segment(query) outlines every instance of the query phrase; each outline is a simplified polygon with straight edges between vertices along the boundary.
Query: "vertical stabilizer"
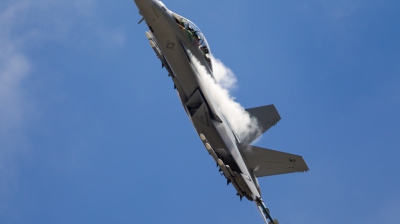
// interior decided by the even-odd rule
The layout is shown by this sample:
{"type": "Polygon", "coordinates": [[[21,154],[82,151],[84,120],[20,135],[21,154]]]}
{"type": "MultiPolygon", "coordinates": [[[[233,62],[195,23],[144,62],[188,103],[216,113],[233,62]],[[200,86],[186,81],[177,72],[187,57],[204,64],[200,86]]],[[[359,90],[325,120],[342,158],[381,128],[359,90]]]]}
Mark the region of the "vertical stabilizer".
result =
{"type": "Polygon", "coordinates": [[[260,131],[254,134],[246,143],[249,144],[255,140],[260,136],[266,131],[277,123],[281,118],[278,112],[273,104],[270,105],[262,106],[261,107],[249,108],[245,110],[251,115],[249,116],[256,118],[260,129],[260,131]]]}

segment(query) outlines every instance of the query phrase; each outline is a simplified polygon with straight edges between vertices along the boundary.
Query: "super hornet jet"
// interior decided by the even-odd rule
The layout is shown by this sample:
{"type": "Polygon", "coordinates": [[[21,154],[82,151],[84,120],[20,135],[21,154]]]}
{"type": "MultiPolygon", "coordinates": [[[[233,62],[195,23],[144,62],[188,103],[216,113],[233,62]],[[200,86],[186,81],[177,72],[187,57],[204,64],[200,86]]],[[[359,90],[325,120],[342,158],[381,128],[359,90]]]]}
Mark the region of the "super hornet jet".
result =
{"type": "Polygon", "coordinates": [[[272,218],[261,197],[261,192],[257,177],[267,176],[287,173],[308,171],[308,167],[301,156],[286,153],[258,147],[249,144],[281,119],[274,105],[270,105],[247,109],[246,110],[251,116],[257,119],[260,131],[252,135],[250,139],[242,140],[231,127],[213,96],[201,78],[199,66],[203,66],[209,75],[213,78],[213,73],[210,49],[205,37],[197,26],[189,20],[171,11],[160,0],[134,0],[139,10],[139,14],[143,17],[139,22],[145,21],[149,29],[146,33],[150,45],[168,72],[184,108],[207,151],[216,162],[228,183],[232,183],[240,198],[245,197],[256,204],[265,222],[271,224],[277,224],[277,220],[272,218]]]}

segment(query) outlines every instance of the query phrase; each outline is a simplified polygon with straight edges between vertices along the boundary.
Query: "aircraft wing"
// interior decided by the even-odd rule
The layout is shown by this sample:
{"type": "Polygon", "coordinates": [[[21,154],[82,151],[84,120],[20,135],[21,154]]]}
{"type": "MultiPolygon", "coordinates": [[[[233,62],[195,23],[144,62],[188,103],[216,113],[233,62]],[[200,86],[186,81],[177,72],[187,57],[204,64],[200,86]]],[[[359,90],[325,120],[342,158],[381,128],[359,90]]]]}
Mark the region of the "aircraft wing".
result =
{"type": "Polygon", "coordinates": [[[249,145],[241,148],[241,152],[244,159],[249,169],[252,169],[256,177],[268,176],[282,174],[296,172],[304,172],[309,170],[307,165],[302,156],[287,153],[264,148],[249,145]]]}

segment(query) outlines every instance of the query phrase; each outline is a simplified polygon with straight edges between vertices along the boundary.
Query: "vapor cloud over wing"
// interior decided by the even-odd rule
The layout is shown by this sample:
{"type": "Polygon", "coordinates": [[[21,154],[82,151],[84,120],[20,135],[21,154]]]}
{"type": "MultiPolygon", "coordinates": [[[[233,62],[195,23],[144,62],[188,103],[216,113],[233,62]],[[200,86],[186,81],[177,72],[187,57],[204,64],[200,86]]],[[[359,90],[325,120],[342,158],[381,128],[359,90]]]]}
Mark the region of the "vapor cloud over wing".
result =
{"type": "Polygon", "coordinates": [[[236,84],[237,80],[235,75],[232,70],[225,66],[220,59],[218,59],[212,56],[211,58],[212,62],[213,70],[213,75],[219,85],[224,89],[229,90],[233,90],[236,88],[236,84]]]}
{"type": "Polygon", "coordinates": [[[232,70],[227,67],[218,59],[212,57],[213,74],[215,81],[203,66],[195,59],[192,60],[196,65],[199,74],[207,89],[212,95],[229,124],[241,142],[249,142],[248,140],[258,132],[260,132],[256,119],[250,116],[250,115],[240,104],[236,102],[234,97],[230,95],[230,90],[234,89],[237,80],[232,70]]]}

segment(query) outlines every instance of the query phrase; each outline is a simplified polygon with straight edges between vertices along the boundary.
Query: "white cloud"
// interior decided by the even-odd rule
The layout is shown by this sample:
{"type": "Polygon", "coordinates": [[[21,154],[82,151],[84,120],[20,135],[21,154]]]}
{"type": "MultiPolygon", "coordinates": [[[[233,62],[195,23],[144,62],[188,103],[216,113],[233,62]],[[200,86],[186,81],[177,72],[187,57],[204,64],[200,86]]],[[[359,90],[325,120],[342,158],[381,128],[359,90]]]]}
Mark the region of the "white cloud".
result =
{"type": "Polygon", "coordinates": [[[116,48],[124,46],[126,40],[126,36],[125,32],[122,28],[116,29],[106,29],[102,28],[98,30],[97,33],[101,40],[103,44],[102,46],[104,46],[108,48],[116,48]]]}
{"type": "Polygon", "coordinates": [[[333,4],[329,1],[330,2],[325,2],[325,8],[333,20],[341,20],[346,19],[351,16],[359,10],[363,3],[358,1],[340,1],[336,2],[333,4]]]}
{"type": "Polygon", "coordinates": [[[16,4],[5,9],[0,12],[0,27],[2,27],[0,34],[0,124],[0,202],[0,211],[4,210],[8,195],[10,194],[10,190],[14,188],[15,174],[16,171],[14,161],[16,158],[24,153],[24,141],[23,126],[25,109],[27,104],[25,98],[25,94],[23,90],[22,83],[28,75],[30,71],[30,62],[19,49],[18,51],[19,46],[18,42],[11,33],[13,20],[15,16],[21,9],[26,8],[26,4],[16,4]]]}
{"type": "Polygon", "coordinates": [[[77,11],[78,12],[82,15],[89,16],[93,15],[94,4],[94,0],[74,0],[73,3],[74,6],[77,11]]]}
{"type": "MultiPolygon", "coordinates": [[[[23,118],[24,108],[26,104],[24,97],[24,91],[21,85],[25,78],[28,77],[31,69],[31,62],[24,52],[24,47],[32,42],[45,42],[51,39],[62,39],[61,36],[66,36],[71,32],[65,30],[71,28],[70,21],[74,20],[71,12],[78,12],[74,14],[90,14],[93,1],[74,1],[73,7],[66,1],[57,1],[43,0],[35,1],[22,0],[3,2],[0,9],[0,89],[0,131],[3,131],[20,126],[23,118]]],[[[123,37],[121,38],[118,32],[114,38],[117,43],[123,42],[123,37]]]]}
{"type": "MultiPolygon", "coordinates": [[[[9,196],[18,183],[18,169],[17,162],[20,157],[26,155],[29,150],[29,143],[26,133],[29,127],[29,119],[32,115],[32,102],[25,87],[30,76],[31,78],[34,66],[26,53],[26,47],[32,44],[44,44],[49,40],[62,41],[67,40],[70,36],[74,35],[73,27],[85,26],[78,22],[78,18],[86,18],[93,14],[93,1],[80,1],[76,0],[71,3],[70,1],[59,1],[41,0],[37,1],[19,0],[9,1],[3,1],[0,5],[0,118],[0,212],[3,212],[7,206],[7,200],[9,196]]],[[[116,42],[120,45],[124,43],[124,36],[117,32],[115,36],[111,36],[114,42],[116,42]]],[[[90,28],[95,30],[98,28],[92,27],[90,28]]]]}
{"type": "Polygon", "coordinates": [[[1,125],[0,130],[3,131],[13,127],[17,125],[20,125],[23,114],[23,108],[24,94],[21,85],[22,80],[26,77],[29,72],[30,68],[30,64],[24,55],[11,49],[7,50],[8,46],[3,46],[8,44],[11,45],[11,43],[6,41],[2,40],[0,46],[3,51],[0,54],[0,121],[1,125]]]}
{"type": "Polygon", "coordinates": [[[376,222],[387,223],[397,223],[400,211],[400,202],[399,198],[394,196],[392,200],[386,202],[378,211],[375,217],[373,218],[377,218],[376,222]]]}

